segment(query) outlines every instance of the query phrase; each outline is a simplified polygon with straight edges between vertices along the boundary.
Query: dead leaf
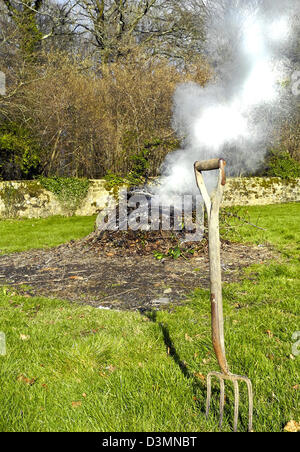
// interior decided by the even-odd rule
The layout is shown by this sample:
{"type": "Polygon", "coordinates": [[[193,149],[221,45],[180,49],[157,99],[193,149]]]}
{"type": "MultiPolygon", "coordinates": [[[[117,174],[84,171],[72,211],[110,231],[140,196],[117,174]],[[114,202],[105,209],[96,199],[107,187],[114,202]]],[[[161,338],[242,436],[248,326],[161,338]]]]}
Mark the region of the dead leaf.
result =
{"type": "Polygon", "coordinates": [[[20,339],[24,341],[26,341],[30,339],[30,336],[29,335],[21,334],[20,335],[20,339]]]}
{"type": "Polygon", "coordinates": [[[298,390],[299,388],[299,384],[298,384],[294,386],[293,387],[294,390],[298,390]]]}
{"type": "Polygon", "coordinates": [[[24,383],[31,386],[35,383],[36,379],[35,378],[31,378],[31,379],[26,377],[22,374],[17,377],[17,381],[24,383]]]}
{"type": "Polygon", "coordinates": [[[12,307],[16,308],[20,308],[23,307],[23,304],[17,304],[17,302],[13,300],[9,300],[9,302],[12,306],[12,307]]]}
{"type": "Polygon", "coordinates": [[[77,407],[81,406],[82,404],[82,402],[80,401],[73,401],[72,403],[72,407],[76,408],[77,407]]]}
{"type": "Polygon", "coordinates": [[[186,332],[185,336],[185,340],[191,342],[194,340],[189,336],[188,335],[186,332]]]}
{"type": "Polygon", "coordinates": [[[273,337],[273,333],[269,330],[268,331],[267,329],[266,334],[268,334],[269,338],[272,338],[273,337]]]}
{"type": "Polygon", "coordinates": [[[88,394],[84,393],[81,395],[85,398],[88,396],[86,395],[88,394]]]}
{"type": "Polygon", "coordinates": [[[284,427],[284,431],[287,432],[300,432],[300,423],[293,420],[292,420],[284,427]]]}
{"type": "Polygon", "coordinates": [[[75,276],[70,276],[69,279],[74,280],[83,280],[85,279],[81,276],[73,275],[75,276]]]}
{"type": "Polygon", "coordinates": [[[206,379],[206,378],[203,374],[199,373],[196,373],[195,371],[194,375],[195,377],[201,379],[203,381],[207,380],[206,379]]]}

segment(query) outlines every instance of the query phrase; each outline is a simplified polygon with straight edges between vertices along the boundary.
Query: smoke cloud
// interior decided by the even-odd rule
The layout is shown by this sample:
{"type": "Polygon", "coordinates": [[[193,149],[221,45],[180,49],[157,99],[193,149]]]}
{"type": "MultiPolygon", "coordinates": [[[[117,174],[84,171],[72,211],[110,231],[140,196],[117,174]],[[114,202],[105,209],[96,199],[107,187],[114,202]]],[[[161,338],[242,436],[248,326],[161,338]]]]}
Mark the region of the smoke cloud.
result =
{"type": "MultiPolygon", "coordinates": [[[[275,128],[280,120],[287,114],[290,107],[290,89],[286,83],[291,74],[291,63],[289,59],[289,50],[293,44],[293,21],[300,11],[300,0],[215,0],[206,2],[210,13],[206,33],[206,54],[214,70],[214,78],[204,87],[191,83],[178,86],[174,96],[173,126],[178,136],[182,138],[182,148],[168,155],[163,165],[158,191],[160,196],[168,202],[176,195],[193,194],[197,193],[193,173],[193,161],[224,156],[228,163],[228,172],[230,176],[246,175],[257,170],[263,162],[267,149],[272,143],[275,128]]],[[[213,185],[210,173],[208,180],[209,185],[213,185]]]]}

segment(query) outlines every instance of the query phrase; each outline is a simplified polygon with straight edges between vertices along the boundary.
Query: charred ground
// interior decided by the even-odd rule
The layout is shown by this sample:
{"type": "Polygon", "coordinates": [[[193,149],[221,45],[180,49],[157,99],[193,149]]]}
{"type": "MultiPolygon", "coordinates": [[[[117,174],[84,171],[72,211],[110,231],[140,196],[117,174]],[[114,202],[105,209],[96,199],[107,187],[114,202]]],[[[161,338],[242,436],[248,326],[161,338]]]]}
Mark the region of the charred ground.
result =
{"type": "MultiPolygon", "coordinates": [[[[19,292],[34,296],[38,295],[69,300],[73,302],[85,303],[98,307],[104,307],[122,310],[143,310],[166,307],[183,302],[189,292],[198,287],[209,288],[209,265],[206,239],[198,244],[185,244],[181,249],[181,256],[177,259],[168,258],[155,259],[153,252],[166,253],[170,248],[178,245],[178,238],[171,234],[153,233],[144,236],[119,231],[115,233],[93,233],[84,239],[66,244],[50,249],[37,250],[0,256],[0,285],[12,286],[19,292]]],[[[268,247],[261,245],[257,246],[234,243],[223,241],[221,254],[223,275],[223,281],[228,282],[238,281],[241,277],[243,268],[272,258],[273,253],[268,247]]]]}

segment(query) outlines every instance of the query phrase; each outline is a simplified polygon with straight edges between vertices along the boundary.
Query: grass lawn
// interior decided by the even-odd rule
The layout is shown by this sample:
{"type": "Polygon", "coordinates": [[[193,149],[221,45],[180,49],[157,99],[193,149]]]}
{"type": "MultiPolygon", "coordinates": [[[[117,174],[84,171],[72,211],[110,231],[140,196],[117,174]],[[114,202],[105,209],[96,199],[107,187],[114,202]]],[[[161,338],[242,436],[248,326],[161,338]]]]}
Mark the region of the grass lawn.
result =
{"type": "Polygon", "coordinates": [[[0,254],[23,251],[30,249],[46,248],[56,246],[66,242],[86,236],[93,231],[96,216],[86,217],[70,217],[54,216],[42,219],[0,220],[0,254]]]}
{"type": "MultiPolygon", "coordinates": [[[[170,313],[161,311],[143,316],[138,313],[113,312],[75,305],[64,301],[22,297],[7,288],[0,288],[0,330],[6,334],[7,354],[0,357],[0,431],[106,431],[185,432],[218,431],[218,390],[216,384],[211,418],[207,421],[204,416],[206,391],[205,376],[211,370],[219,370],[211,346],[209,292],[200,288],[190,295],[185,304],[170,313]]],[[[227,348],[227,358],[233,372],[250,376],[254,387],[254,431],[281,432],[290,420],[300,421],[299,382],[300,356],[292,355],[293,333],[300,330],[299,313],[299,294],[300,204],[246,208],[252,220],[267,231],[263,231],[246,225],[227,232],[231,239],[259,243],[269,242],[281,253],[277,259],[266,264],[257,264],[245,270],[245,278],[240,284],[224,284],[225,333],[227,348]]],[[[64,241],[83,236],[92,230],[94,219],[73,217],[42,220],[0,221],[0,249],[4,252],[55,245],[64,241]]],[[[228,383],[224,427],[225,431],[232,431],[233,409],[233,389],[228,383]]],[[[247,418],[246,391],[241,391],[241,416],[238,427],[245,430],[247,418]]]]}

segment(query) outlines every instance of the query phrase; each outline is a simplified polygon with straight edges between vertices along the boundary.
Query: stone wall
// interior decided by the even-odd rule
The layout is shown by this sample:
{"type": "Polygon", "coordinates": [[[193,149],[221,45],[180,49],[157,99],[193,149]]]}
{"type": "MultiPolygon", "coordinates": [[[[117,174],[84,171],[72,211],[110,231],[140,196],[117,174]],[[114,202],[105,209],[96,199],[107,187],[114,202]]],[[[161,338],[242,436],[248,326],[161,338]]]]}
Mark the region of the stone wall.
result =
{"type": "Polygon", "coordinates": [[[296,202],[300,202],[300,179],[286,180],[278,178],[254,178],[232,178],[227,180],[226,188],[224,193],[223,206],[230,206],[234,205],[247,206],[275,204],[281,203],[296,202]]]}
{"type": "MultiPolygon", "coordinates": [[[[70,211],[65,207],[53,193],[43,188],[38,181],[11,181],[7,182],[0,182],[0,218],[34,218],[45,217],[55,215],[70,215],[70,211]]],[[[300,201],[300,179],[286,181],[279,178],[233,178],[228,180],[225,191],[223,206],[242,205],[262,205],[300,201]]],[[[87,195],[79,207],[74,213],[80,216],[87,216],[96,214],[104,208],[109,200],[110,192],[105,189],[105,180],[91,180],[89,189],[87,195]]]]}
{"type": "MultiPolygon", "coordinates": [[[[56,195],[42,187],[39,181],[8,181],[4,182],[0,182],[0,218],[42,218],[55,215],[63,215],[67,216],[71,214],[67,203],[62,203],[56,195]]],[[[105,206],[109,198],[110,194],[105,188],[105,180],[91,180],[87,195],[79,207],[73,214],[81,216],[87,216],[95,214],[102,210],[105,206]]]]}

